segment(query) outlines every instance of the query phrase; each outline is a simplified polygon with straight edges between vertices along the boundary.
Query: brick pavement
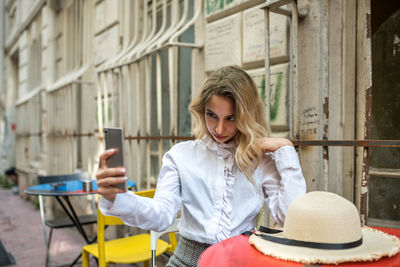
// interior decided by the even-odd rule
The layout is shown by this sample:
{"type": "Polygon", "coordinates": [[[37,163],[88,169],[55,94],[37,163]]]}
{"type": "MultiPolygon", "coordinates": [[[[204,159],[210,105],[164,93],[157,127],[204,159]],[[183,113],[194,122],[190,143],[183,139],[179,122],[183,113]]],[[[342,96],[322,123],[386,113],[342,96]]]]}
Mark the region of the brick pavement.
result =
{"type": "MultiPolygon", "coordinates": [[[[40,214],[38,210],[35,210],[33,204],[20,198],[18,195],[14,195],[11,190],[0,188],[0,238],[6,250],[13,255],[16,262],[16,266],[24,267],[41,266],[45,266],[45,244],[41,225],[40,214]]],[[[81,248],[85,243],[82,238],[76,230],[69,228],[67,229],[54,229],[53,234],[51,248],[51,257],[53,264],[65,264],[73,261],[80,252],[81,248]]],[[[75,265],[80,267],[80,264],[75,265]]]]}
{"type": "MultiPolygon", "coordinates": [[[[45,259],[46,255],[45,244],[42,230],[39,210],[34,209],[34,205],[30,202],[24,200],[17,195],[14,195],[10,189],[6,189],[0,188],[0,238],[7,252],[11,253],[17,264],[11,266],[28,267],[45,266],[45,259]]],[[[86,243],[75,229],[67,228],[65,229],[57,229],[53,230],[52,242],[50,253],[53,266],[56,265],[71,263],[80,252],[82,247],[86,243]]],[[[160,255],[157,259],[157,267],[165,266],[169,258],[160,255]]],[[[139,267],[143,266],[143,262],[136,264],[114,264],[113,267],[126,267],[130,266],[139,267]]],[[[90,266],[97,266],[95,260],[91,259],[90,266]]],[[[74,266],[81,266],[80,262],[74,266]]]]}

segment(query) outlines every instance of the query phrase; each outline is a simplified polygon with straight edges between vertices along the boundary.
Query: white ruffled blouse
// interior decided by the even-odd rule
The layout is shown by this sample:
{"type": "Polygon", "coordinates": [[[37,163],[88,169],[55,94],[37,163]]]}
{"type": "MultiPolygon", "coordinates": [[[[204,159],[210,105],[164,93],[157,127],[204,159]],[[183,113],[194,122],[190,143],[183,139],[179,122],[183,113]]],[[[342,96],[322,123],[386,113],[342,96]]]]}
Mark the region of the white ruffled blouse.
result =
{"type": "Polygon", "coordinates": [[[178,226],[180,234],[189,239],[204,243],[212,244],[254,228],[256,224],[256,217],[265,201],[275,221],[283,225],[287,208],[291,201],[304,194],[306,190],[305,182],[295,148],[291,146],[284,146],[272,153],[266,153],[262,161],[253,174],[258,190],[237,167],[234,160],[235,149],[232,144],[218,143],[208,137],[201,139],[179,143],[171,148],[164,156],[158,180],[156,192],[153,199],[141,197],[130,192],[118,194],[113,203],[104,198],[100,198],[99,207],[103,214],[121,217],[126,224],[148,230],[162,231],[172,224],[180,207],[182,211],[181,220],[178,226]]]}

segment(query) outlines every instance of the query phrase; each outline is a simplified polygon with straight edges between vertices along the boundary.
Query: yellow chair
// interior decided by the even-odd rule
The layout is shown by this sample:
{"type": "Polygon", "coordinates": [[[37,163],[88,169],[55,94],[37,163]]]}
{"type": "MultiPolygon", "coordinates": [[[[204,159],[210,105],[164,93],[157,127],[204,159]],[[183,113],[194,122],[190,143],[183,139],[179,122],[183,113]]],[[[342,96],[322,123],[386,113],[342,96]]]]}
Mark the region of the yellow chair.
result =
{"type": "MultiPolygon", "coordinates": [[[[104,267],[114,263],[128,264],[132,263],[143,262],[148,266],[148,261],[152,259],[152,255],[150,242],[151,238],[149,233],[142,234],[116,239],[105,241],[105,225],[124,225],[123,221],[117,217],[103,215],[98,209],[97,211],[97,233],[98,243],[87,245],[82,248],[82,267],[89,267],[89,254],[90,254],[97,258],[99,267],[104,267]]],[[[157,256],[167,251],[173,253],[177,243],[175,234],[173,231],[169,236],[170,243],[169,243],[158,238],[157,245],[157,249],[155,255],[157,256]]],[[[153,198],[155,191],[155,189],[145,191],[135,192],[138,195],[153,198]]]]}

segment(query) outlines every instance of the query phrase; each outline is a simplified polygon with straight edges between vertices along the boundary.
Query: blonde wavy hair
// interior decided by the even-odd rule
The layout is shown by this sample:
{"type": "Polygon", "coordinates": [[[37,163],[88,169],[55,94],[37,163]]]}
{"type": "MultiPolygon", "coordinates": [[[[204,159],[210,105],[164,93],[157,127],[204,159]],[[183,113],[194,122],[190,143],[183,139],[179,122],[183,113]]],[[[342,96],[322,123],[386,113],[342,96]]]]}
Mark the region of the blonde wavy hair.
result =
{"type": "Polygon", "coordinates": [[[249,180],[255,185],[255,182],[251,175],[260,163],[263,154],[261,148],[256,141],[257,138],[265,137],[268,135],[263,104],[255,84],[251,77],[244,71],[238,67],[234,66],[227,66],[219,69],[212,73],[206,80],[199,95],[190,103],[189,110],[194,119],[192,132],[198,140],[206,135],[211,136],[206,126],[205,117],[205,106],[212,96],[215,95],[226,97],[232,99],[234,107],[234,119],[238,132],[233,139],[236,148],[235,157],[235,161],[240,171],[244,173],[249,180]]]}

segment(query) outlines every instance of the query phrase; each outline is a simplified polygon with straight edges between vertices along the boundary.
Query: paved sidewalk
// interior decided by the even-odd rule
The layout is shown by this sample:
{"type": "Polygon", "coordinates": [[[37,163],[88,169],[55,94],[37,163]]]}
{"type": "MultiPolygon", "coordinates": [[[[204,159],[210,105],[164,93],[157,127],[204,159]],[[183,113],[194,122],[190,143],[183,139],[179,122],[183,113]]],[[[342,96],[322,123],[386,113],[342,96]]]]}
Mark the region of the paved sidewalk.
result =
{"type": "MultiPolygon", "coordinates": [[[[10,266],[27,267],[40,267],[45,266],[45,260],[46,256],[45,243],[41,223],[39,210],[35,210],[32,203],[24,200],[15,194],[9,189],[0,188],[0,240],[7,251],[14,257],[16,264],[10,266]]],[[[52,237],[50,253],[52,265],[61,265],[70,264],[79,254],[82,248],[86,243],[76,230],[71,228],[55,229],[52,237]]],[[[166,265],[168,258],[160,255],[157,259],[157,266],[161,267],[166,265]]],[[[141,267],[144,263],[136,264],[114,264],[113,267],[141,267]]],[[[97,266],[96,260],[91,259],[90,264],[91,267],[97,266]]],[[[78,263],[73,266],[81,266],[81,259],[78,263]]]]}
{"type": "MultiPolygon", "coordinates": [[[[24,267],[41,266],[45,266],[45,256],[46,254],[44,238],[42,230],[39,210],[35,210],[33,204],[20,198],[18,195],[14,195],[11,190],[0,188],[0,239],[7,251],[12,254],[16,262],[16,266],[24,267]]],[[[76,230],[69,228],[67,229],[54,229],[53,234],[51,248],[51,255],[52,263],[58,265],[72,262],[80,252],[85,242],[76,230]]],[[[81,264],[76,264],[76,266],[81,266],[81,264]]]]}

